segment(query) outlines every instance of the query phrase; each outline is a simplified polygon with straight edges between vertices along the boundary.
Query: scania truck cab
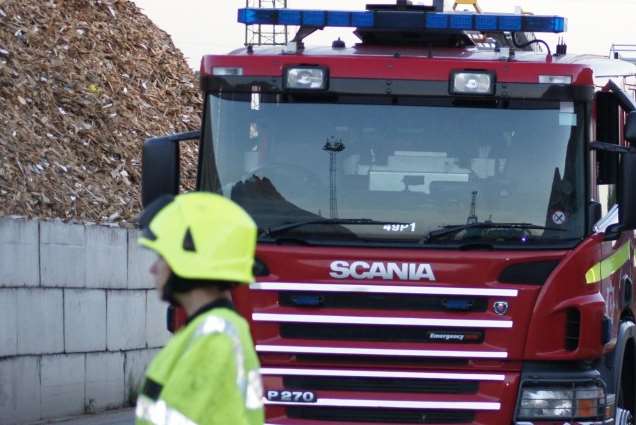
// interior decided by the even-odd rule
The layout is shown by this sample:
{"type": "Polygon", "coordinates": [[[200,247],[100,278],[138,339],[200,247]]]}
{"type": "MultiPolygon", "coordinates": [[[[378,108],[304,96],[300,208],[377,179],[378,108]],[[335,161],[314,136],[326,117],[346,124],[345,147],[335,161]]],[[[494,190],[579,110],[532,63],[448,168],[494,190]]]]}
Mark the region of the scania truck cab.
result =
{"type": "Polygon", "coordinates": [[[636,206],[636,105],[625,84],[636,74],[635,65],[615,59],[569,54],[561,43],[552,53],[537,36],[566,30],[563,17],[456,12],[401,4],[356,11],[240,9],[239,21],[248,25],[297,25],[301,29],[288,47],[248,46],[226,55],[206,55],[201,62],[201,86],[204,98],[201,131],[147,140],[143,152],[143,200],[146,205],[161,194],[179,191],[179,142],[194,138],[199,144],[197,189],[230,197],[248,211],[259,227],[254,284],[233,294],[237,309],[248,318],[262,366],[267,425],[470,424],[632,424],[636,398],[636,335],[634,294],[636,206]],[[360,43],[348,46],[338,39],[329,47],[305,47],[303,40],[314,31],[327,27],[355,28],[360,43]]]}

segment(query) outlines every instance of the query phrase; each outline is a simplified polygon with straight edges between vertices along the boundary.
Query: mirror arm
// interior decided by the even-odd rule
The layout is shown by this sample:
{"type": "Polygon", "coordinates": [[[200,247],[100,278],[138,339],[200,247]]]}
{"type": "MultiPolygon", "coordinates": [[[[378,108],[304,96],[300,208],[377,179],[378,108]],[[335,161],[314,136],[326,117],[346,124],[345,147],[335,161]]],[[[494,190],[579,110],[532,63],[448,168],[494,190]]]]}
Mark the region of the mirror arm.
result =
{"type": "Polygon", "coordinates": [[[631,112],[636,111],[636,103],[627,95],[623,89],[612,80],[610,79],[605,88],[611,91],[616,94],[619,102],[622,108],[627,112],[631,112]]]}
{"type": "MultiPolygon", "coordinates": [[[[177,133],[166,136],[159,137],[155,139],[158,139],[173,142],[182,142],[201,138],[200,137],[200,131],[190,131],[192,132],[177,133]]],[[[149,140],[154,140],[153,138],[149,140]]]]}
{"type": "Polygon", "coordinates": [[[624,227],[623,225],[619,223],[615,223],[607,227],[604,234],[604,241],[611,241],[616,240],[619,238],[624,227]]]}
{"type": "Polygon", "coordinates": [[[628,147],[599,141],[595,141],[590,143],[590,148],[596,150],[608,152],[619,153],[625,153],[636,152],[636,151],[628,147]]]}

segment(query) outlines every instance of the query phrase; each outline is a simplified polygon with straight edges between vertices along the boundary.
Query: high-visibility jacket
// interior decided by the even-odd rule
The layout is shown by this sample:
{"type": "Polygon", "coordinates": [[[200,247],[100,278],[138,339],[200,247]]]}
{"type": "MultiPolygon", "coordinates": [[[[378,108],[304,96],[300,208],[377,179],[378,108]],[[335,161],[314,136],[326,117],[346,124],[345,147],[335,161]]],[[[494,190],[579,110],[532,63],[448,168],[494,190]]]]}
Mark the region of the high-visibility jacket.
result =
{"type": "Polygon", "coordinates": [[[233,310],[230,302],[222,299],[207,306],[190,318],[186,327],[179,331],[149,365],[141,392],[137,401],[136,413],[138,425],[263,425],[264,419],[262,396],[262,384],[259,372],[259,364],[246,321],[233,310]]]}

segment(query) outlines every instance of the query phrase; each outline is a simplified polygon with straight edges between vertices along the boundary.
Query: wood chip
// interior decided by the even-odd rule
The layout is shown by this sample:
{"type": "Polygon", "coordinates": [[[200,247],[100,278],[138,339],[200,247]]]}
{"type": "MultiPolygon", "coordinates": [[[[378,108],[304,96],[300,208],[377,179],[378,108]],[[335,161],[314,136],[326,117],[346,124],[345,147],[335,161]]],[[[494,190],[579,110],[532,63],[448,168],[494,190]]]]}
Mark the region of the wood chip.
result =
{"type": "MultiPolygon", "coordinates": [[[[201,104],[195,76],[179,50],[175,48],[169,36],[153,24],[132,2],[124,0],[61,0],[56,2],[37,0],[0,0],[0,186],[0,215],[16,215],[90,222],[132,222],[140,211],[141,149],[145,138],[199,128],[201,104]]],[[[196,170],[196,144],[184,144],[182,151],[182,176],[186,189],[192,189],[196,170]]]]}

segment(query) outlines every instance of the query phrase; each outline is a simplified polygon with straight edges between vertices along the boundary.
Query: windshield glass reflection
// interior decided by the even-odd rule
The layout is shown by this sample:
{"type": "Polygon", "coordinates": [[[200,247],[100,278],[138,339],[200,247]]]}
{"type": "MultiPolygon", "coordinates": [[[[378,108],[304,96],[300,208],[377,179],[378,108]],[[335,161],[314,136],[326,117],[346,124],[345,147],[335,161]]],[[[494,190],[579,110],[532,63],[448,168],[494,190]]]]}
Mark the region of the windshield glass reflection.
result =
{"type": "Polygon", "coordinates": [[[367,219],[397,224],[299,226],[290,231],[297,237],[407,241],[417,242],[427,233],[444,227],[478,223],[525,223],[549,229],[507,229],[500,226],[479,226],[468,231],[450,232],[447,239],[458,240],[468,238],[525,243],[540,240],[567,240],[582,237],[584,229],[584,178],[581,116],[574,104],[566,102],[513,102],[483,107],[452,105],[449,100],[426,100],[407,98],[339,98],[337,102],[297,101],[280,96],[235,94],[209,98],[205,137],[213,136],[213,145],[208,145],[203,154],[202,188],[222,193],[243,205],[262,229],[302,221],[326,218],[367,219]]]}

